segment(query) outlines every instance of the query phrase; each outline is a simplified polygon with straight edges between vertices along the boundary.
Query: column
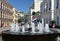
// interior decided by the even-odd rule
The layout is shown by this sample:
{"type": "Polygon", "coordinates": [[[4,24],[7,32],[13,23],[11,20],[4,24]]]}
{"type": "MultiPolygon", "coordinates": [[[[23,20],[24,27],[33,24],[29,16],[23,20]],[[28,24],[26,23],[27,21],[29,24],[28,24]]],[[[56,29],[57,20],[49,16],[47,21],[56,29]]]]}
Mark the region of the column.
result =
{"type": "Polygon", "coordinates": [[[51,0],[51,6],[52,4],[51,9],[51,20],[54,20],[54,0],[51,0]]]}
{"type": "Polygon", "coordinates": [[[41,11],[41,4],[43,1],[44,0],[40,0],[39,3],[39,11],[41,11]]]}

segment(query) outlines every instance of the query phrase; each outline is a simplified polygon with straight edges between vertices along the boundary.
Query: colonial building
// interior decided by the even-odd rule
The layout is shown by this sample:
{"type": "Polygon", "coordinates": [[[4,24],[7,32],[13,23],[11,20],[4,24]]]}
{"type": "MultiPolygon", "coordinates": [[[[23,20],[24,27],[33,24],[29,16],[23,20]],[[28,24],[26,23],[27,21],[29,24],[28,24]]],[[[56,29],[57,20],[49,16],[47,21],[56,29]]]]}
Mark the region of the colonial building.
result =
{"type": "Polygon", "coordinates": [[[34,0],[34,1],[30,7],[31,12],[33,8],[33,11],[37,12],[40,11],[40,5],[43,0],[34,0]]]}
{"type": "Polygon", "coordinates": [[[51,20],[55,20],[56,21],[56,25],[60,25],[60,0],[43,0],[42,4],[41,2],[41,8],[40,6],[41,10],[40,8],[41,12],[40,10],[41,14],[41,17],[44,18],[45,23],[49,23],[51,20]]]}
{"type": "Polygon", "coordinates": [[[13,22],[13,9],[12,11],[13,8],[11,4],[10,4],[5,0],[0,0],[0,27],[4,27],[9,26],[9,24],[13,22]]]}
{"type": "Polygon", "coordinates": [[[19,11],[14,8],[13,9],[13,22],[18,22],[18,18],[19,19],[24,17],[24,13],[19,11]]]}
{"type": "Polygon", "coordinates": [[[40,6],[43,0],[34,0],[34,1],[30,8],[31,15],[31,19],[32,21],[34,16],[34,19],[40,17],[39,16],[41,14],[36,12],[40,12],[40,6]],[[37,14],[33,15],[31,14],[34,12],[37,14]],[[38,17],[37,17],[37,16],[38,16],[38,17]]]}
{"type": "Polygon", "coordinates": [[[14,7],[13,10],[13,22],[15,23],[17,21],[16,17],[17,11],[14,7]]]}

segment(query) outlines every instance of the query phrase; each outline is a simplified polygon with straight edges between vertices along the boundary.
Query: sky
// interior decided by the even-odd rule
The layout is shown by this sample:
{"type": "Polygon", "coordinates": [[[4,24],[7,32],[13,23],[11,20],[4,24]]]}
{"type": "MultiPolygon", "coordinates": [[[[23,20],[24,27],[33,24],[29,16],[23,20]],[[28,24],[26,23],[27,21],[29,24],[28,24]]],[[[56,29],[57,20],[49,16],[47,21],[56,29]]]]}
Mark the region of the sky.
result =
{"type": "Polygon", "coordinates": [[[32,5],[33,1],[34,0],[7,0],[13,7],[20,11],[25,13],[28,12],[30,6],[32,5]]]}

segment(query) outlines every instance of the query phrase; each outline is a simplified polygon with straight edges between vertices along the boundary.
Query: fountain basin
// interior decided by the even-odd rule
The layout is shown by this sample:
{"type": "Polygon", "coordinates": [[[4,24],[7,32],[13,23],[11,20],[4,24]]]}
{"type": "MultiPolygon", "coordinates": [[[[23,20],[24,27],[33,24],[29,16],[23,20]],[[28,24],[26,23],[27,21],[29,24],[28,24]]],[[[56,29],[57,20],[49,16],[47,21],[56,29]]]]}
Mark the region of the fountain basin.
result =
{"type": "Polygon", "coordinates": [[[56,41],[57,33],[58,32],[53,31],[53,33],[41,33],[43,34],[39,33],[33,33],[27,32],[21,33],[22,32],[15,33],[9,31],[9,30],[7,31],[3,31],[2,36],[2,40],[5,41],[56,41]]]}

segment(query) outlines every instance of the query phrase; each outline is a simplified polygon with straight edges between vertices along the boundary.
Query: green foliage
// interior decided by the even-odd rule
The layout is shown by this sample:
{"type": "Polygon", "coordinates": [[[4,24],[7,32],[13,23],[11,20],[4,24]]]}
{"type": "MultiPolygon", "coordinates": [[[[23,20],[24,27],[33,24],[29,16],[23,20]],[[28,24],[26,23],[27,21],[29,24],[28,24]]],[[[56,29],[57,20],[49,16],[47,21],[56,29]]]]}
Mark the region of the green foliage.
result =
{"type": "Polygon", "coordinates": [[[56,21],[55,20],[51,20],[51,23],[56,23],[56,21]]]}
{"type": "Polygon", "coordinates": [[[18,23],[21,23],[22,21],[22,19],[18,19],[18,23]]]}
{"type": "Polygon", "coordinates": [[[37,13],[33,12],[32,11],[32,15],[35,15],[37,13]]]}

